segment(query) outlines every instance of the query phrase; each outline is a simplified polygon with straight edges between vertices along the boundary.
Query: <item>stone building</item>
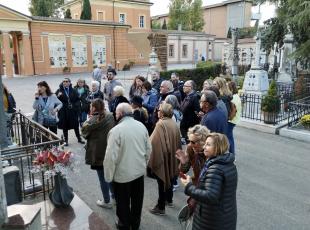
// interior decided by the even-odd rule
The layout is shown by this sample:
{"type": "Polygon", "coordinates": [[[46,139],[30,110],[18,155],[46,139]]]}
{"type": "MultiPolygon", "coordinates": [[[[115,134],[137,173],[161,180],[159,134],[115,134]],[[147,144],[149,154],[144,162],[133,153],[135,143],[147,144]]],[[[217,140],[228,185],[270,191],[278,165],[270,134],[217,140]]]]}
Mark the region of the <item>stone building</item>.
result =
{"type": "MultiPolygon", "coordinates": [[[[147,64],[149,54],[151,49],[147,37],[150,31],[150,6],[153,4],[148,1],[116,1],[99,0],[95,1],[91,1],[94,20],[65,19],[38,17],[30,17],[0,4],[0,48],[4,58],[5,74],[10,77],[14,75],[53,74],[62,73],[65,67],[69,67],[72,72],[82,72],[91,71],[94,64],[99,65],[104,67],[111,62],[118,70],[131,61],[137,64],[147,64]]],[[[69,1],[63,7],[72,7],[73,15],[79,14],[78,5],[83,1],[69,1]]]]}

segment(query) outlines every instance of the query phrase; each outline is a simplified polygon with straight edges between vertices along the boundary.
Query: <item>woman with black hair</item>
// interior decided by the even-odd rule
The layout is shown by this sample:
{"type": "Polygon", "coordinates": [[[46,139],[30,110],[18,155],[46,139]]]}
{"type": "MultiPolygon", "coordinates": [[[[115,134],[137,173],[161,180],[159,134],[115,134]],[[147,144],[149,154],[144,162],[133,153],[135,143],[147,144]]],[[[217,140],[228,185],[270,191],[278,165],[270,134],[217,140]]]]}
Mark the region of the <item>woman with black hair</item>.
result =
{"type": "Polygon", "coordinates": [[[35,94],[35,100],[33,104],[33,109],[35,109],[35,114],[34,112],[33,120],[34,120],[45,127],[49,129],[56,134],[57,134],[57,124],[59,120],[58,119],[57,115],[58,111],[62,108],[63,105],[61,101],[57,98],[55,94],[52,93],[50,88],[46,81],[42,81],[37,84],[38,89],[36,93],[35,94]]]}

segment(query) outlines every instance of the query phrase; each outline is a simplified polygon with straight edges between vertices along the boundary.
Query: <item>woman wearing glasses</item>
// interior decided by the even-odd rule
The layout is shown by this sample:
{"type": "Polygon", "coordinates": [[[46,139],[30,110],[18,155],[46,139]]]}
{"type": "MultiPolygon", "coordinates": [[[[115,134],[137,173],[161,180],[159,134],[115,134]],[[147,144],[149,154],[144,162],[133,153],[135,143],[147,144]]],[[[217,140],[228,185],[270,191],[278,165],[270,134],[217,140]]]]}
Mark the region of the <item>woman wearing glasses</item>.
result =
{"type": "Polygon", "coordinates": [[[228,152],[229,144],[227,137],[225,135],[217,133],[212,133],[207,136],[204,148],[204,154],[207,159],[200,173],[198,180],[198,185],[191,181],[191,177],[187,175],[185,180],[181,178],[181,182],[185,185],[185,194],[196,200],[196,205],[193,217],[193,225],[192,229],[197,230],[207,229],[222,230],[236,230],[237,214],[236,198],[237,180],[237,170],[234,161],[234,154],[228,152]]]}
{"type": "Polygon", "coordinates": [[[80,105],[80,100],[77,92],[72,86],[71,82],[69,78],[64,78],[63,82],[60,84],[59,88],[56,92],[56,95],[61,102],[62,102],[63,106],[59,111],[58,114],[59,120],[58,124],[58,128],[63,130],[64,139],[65,141],[65,145],[68,146],[68,132],[70,129],[74,129],[76,137],[77,137],[79,143],[83,144],[85,143],[80,136],[79,127],[78,117],[80,105]]]}

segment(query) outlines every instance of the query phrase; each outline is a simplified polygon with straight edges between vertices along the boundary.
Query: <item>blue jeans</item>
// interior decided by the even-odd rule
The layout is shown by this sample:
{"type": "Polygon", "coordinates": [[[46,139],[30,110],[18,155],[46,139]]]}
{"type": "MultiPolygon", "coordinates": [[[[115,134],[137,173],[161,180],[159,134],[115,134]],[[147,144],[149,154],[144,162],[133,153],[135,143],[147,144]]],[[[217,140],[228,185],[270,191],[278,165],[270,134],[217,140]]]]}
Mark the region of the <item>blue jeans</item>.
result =
{"type": "Polygon", "coordinates": [[[105,203],[109,203],[110,201],[110,193],[111,191],[111,196],[114,200],[114,194],[112,188],[112,184],[105,181],[104,174],[104,170],[102,169],[96,169],[100,184],[102,193],[103,195],[104,201],[105,203]]]}
{"type": "Polygon", "coordinates": [[[79,115],[79,121],[81,128],[83,124],[87,119],[87,113],[85,112],[81,112],[79,115]]]}
{"type": "Polygon", "coordinates": [[[229,141],[230,146],[229,148],[229,152],[233,153],[234,155],[235,153],[235,147],[233,134],[233,130],[235,126],[236,125],[230,122],[228,122],[227,131],[227,137],[229,141]]]}

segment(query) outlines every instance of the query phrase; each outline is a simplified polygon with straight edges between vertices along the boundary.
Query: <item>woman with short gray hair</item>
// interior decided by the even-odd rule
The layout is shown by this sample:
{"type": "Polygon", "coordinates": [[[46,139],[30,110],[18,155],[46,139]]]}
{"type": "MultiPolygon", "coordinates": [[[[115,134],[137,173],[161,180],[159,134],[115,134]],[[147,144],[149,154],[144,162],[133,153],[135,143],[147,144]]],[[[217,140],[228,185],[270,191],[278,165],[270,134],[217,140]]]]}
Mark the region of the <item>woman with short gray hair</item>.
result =
{"type": "Polygon", "coordinates": [[[116,110],[117,106],[121,103],[129,103],[128,99],[124,96],[125,89],[121,86],[118,85],[113,88],[113,94],[114,98],[112,102],[111,111],[112,112],[115,119],[116,121],[116,110]]]}

